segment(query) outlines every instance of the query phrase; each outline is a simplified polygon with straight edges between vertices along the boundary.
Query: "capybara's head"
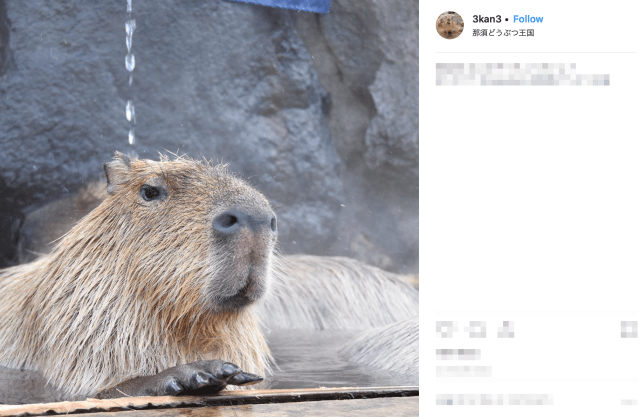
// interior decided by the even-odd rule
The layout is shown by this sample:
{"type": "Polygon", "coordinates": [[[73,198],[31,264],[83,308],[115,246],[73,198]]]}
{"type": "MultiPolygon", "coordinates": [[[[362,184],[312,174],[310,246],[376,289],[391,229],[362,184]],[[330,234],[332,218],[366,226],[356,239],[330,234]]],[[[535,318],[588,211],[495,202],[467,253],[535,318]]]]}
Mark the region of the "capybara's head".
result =
{"type": "Polygon", "coordinates": [[[160,161],[140,160],[116,152],[115,159],[104,166],[108,182],[107,189],[109,196],[93,213],[92,219],[104,222],[99,228],[101,232],[89,237],[94,242],[87,247],[107,245],[110,251],[117,251],[116,279],[125,281],[124,286],[135,289],[146,296],[139,298],[156,304],[161,308],[180,306],[183,312],[197,306],[204,310],[215,313],[238,312],[264,295],[269,284],[277,234],[276,216],[264,196],[245,182],[228,172],[226,166],[180,157],[170,160],[162,155],[160,161]]]}

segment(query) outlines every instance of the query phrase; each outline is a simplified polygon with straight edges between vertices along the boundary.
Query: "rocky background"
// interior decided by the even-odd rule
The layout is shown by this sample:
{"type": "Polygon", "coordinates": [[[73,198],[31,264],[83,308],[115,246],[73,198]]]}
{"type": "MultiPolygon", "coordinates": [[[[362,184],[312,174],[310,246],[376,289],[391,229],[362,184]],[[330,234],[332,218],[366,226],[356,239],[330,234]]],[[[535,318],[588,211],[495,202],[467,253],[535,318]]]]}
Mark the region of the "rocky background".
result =
{"type": "Polygon", "coordinates": [[[416,274],[418,266],[418,0],[331,0],[331,11],[326,15],[283,10],[230,1],[133,0],[133,17],[136,21],[132,50],[137,61],[131,86],[125,64],[125,40],[126,2],[0,0],[0,255],[0,267],[17,263],[15,250],[24,215],[48,203],[71,195],[90,179],[98,177],[115,150],[137,153],[138,157],[154,159],[164,150],[231,163],[231,168],[270,198],[278,217],[282,252],[350,256],[390,271],[416,274]],[[129,123],[125,118],[126,100],[134,101],[136,116],[136,144],[128,145],[129,123]]]}

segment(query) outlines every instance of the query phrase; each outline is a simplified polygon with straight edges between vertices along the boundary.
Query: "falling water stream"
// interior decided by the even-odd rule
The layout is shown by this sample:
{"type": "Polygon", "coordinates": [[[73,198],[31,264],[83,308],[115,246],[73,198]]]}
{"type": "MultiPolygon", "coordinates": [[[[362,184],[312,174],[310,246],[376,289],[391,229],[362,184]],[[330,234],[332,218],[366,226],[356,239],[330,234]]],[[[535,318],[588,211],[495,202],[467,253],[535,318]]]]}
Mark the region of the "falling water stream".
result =
{"type": "MultiPolygon", "coordinates": [[[[133,37],[136,27],[136,22],[133,18],[133,13],[132,0],[127,0],[127,19],[125,25],[126,38],[127,54],[125,58],[125,66],[129,74],[129,84],[130,96],[131,94],[131,89],[133,81],[133,72],[135,68],[135,56],[132,51],[133,41],[133,37]]],[[[135,144],[135,132],[134,127],[136,123],[135,107],[132,99],[127,100],[125,112],[126,112],[126,118],[129,123],[128,142],[130,146],[135,144]]]]}

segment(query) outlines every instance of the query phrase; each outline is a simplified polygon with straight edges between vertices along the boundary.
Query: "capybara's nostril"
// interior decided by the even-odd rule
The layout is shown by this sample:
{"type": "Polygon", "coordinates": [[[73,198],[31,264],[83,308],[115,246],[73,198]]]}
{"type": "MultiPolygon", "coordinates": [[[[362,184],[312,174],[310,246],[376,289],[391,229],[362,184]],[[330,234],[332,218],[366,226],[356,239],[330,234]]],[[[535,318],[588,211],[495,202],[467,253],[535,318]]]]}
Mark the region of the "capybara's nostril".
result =
{"type": "Polygon", "coordinates": [[[277,232],[277,221],[272,211],[266,211],[246,212],[242,210],[232,209],[224,212],[216,217],[213,222],[213,229],[217,232],[224,235],[231,235],[237,233],[244,228],[248,228],[253,232],[258,232],[267,231],[269,227],[273,232],[277,232]]]}
{"type": "Polygon", "coordinates": [[[213,222],[213,228],[218,232],[225,234],[232,234],[237,232],[240,228],[240,220],[237,213],[233,212],[224,212],[215,218],[213,222]]]}

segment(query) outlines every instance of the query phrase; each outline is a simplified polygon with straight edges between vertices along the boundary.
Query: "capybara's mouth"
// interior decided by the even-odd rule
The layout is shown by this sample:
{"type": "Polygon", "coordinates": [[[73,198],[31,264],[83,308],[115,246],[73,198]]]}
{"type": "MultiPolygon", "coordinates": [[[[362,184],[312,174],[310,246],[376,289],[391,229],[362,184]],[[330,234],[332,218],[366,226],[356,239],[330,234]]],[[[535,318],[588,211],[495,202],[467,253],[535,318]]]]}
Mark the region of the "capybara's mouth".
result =
{"type": "Polygon", "coordinates": [[[247,306],[255,301],[250,298],[242,294],[238,294],[231,297],[226,298],[219,303],[219,308],[225,311],[234,312],[240,311],[247,306]]]}
{"type": "Polygon", "coordinates": [[[249,274],[246,280],[246,283],[235,295],[225,298],[219,302],[219,307],[224,310],[233,312],[241,310],[255,301],[262,295],[251,267],[249,274]]]}

